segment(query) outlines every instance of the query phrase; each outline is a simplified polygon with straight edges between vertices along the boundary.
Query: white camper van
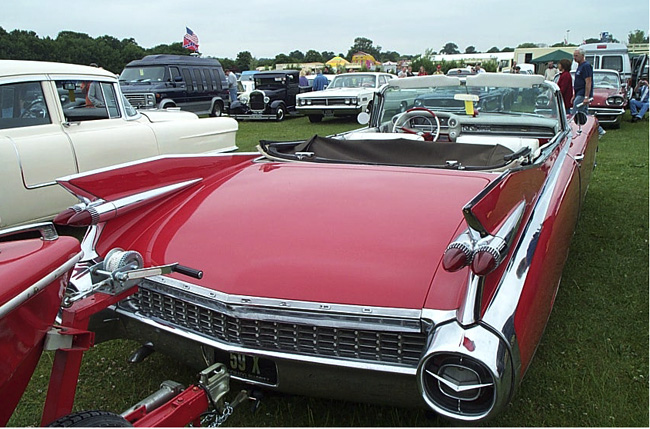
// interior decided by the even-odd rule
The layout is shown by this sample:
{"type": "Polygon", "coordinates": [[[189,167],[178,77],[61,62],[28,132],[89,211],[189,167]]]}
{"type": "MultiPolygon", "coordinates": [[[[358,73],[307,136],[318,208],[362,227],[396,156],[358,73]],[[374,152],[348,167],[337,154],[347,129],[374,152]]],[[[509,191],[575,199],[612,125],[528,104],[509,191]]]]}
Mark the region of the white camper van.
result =
{"type": "MultiPolygon", "coordinates": [[[[621,83],[626,84],[631,75],[631,64],[626,45],[621,43],[592,43],[579,46],[584,49],[586,60],[592,65],[593,69],[609,69],[618,71],[620,73],[621,83]]],[[[572,70],[577,70],[577,63],[574,61],[572,65],[572,70]]]]}

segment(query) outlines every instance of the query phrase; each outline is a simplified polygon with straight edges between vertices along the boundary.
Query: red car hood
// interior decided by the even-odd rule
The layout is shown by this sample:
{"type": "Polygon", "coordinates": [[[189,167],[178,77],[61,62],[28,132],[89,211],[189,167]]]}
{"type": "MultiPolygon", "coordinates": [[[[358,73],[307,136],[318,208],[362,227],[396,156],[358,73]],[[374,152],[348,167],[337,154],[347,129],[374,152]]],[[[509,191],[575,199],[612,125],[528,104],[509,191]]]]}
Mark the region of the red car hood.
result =
{"type": "MultiPolygon", "coordinates": [[[[204,271],[204,277],[197,284],[231,294],[318,302],[408,308],[422,308],[432,280],[446,246],[452,241],[462,220],[462,207],[488,184],[488,178],[479,174],[423,169],[288,163],[249,165],[227,179],[206,186],[186,201],[182,208],[146,233],[145,251],[154,263],[178,262],[204,271]]],[[[465,286],[448,285],[450,293],[457,293],[453,288],[465,286]]]]}
{"type": "Polygon", "coordinates": [[[620,91],[615,89],[599,88],[594,89],[593,103],[589,103],[593,106],[611,107],[606,104],[607,97],[608,98],[611,96],[618,95],[624,98],[624,94],[620,91]]]}

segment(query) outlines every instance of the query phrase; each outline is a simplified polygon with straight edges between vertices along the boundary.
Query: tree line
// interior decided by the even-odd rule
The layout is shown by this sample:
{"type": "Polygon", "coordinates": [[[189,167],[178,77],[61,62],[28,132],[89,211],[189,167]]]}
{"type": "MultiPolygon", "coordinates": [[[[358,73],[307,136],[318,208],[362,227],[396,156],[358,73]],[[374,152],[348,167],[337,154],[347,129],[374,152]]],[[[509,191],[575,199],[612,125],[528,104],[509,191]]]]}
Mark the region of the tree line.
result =
{"type": "MultiPolygon", "coordinates": [[[[40,37],[33,31],[15,30],[8,32],[0,26],[0,59],[13,59],[60,62],[79,64],[88,64],[95,63],[115,73],[120,73],[126,64],[133,60],[140,59],[147,55],[160,54],[190,55],[190,51],[182,47],[182,43],[161,44],[151,48],[143,48],[132,38],[119,40],[109,35],[92,38],[88,34],[70,31],[61,31],[56,38],[40,37]]],[[[248,51],[239,52],[235,59],[217,57],[225,68],[229,68],[239,71],[249,70],[261,67],[273,68],[278,63],[286,64],[316,62],[325,62],[337,55],[350,61],[355,53],[361,51],[372,55],[378,62],[410,60],[417,65],[426,65],[429,70],[428,55],[435,53],[453,54],[461,53],[458,46],[452,42],[448,42],[439,50],[427,49],[423,55],[403,55],[395,51],[383,50],[381,46],[374,45],[373,41],[364,37],[356,37],[352,45],[345,54],[328,51],[319,52],[315,50],[309,50],[305,53],[295,50],[287,54],[281,53],[272,58],[256,58],[248,51]]],[[[636,30],[628,34],[628,43],[648,43],[648,38],[643,30],[636,30]]],[[[486,52],[512,52],[515,48],[507,47],[501,49],[493,47],[486,52]]],[[[516,47],[537,47],[541,45],[527,42],[516,47]]],[[[468,46],[464,53],[477,53],[475,46],[468,46]]],[[[601,41],[594,38],[586,40],[587,43],[601,41]]],[[[563,41],[551,46],[565,46],[563,41]]],[[[609,35],[611,42],[618,42],[609,35]]]]}

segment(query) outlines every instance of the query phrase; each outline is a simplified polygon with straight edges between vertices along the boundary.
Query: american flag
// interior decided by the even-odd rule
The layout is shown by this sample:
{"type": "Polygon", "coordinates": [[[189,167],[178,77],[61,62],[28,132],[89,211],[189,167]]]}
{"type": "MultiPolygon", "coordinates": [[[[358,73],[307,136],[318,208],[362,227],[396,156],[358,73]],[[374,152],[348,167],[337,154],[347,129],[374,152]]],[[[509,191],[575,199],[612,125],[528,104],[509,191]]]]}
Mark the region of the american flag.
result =
{"type": "Polygon", "coordinates": [[[186,34],[184,35],[183,42],[183,48],[185,48],[189,49],[193,51],[198,51],[199,45],[199,41],[197,36],[192,30],[187,27],[186,28],[186,34]]]}

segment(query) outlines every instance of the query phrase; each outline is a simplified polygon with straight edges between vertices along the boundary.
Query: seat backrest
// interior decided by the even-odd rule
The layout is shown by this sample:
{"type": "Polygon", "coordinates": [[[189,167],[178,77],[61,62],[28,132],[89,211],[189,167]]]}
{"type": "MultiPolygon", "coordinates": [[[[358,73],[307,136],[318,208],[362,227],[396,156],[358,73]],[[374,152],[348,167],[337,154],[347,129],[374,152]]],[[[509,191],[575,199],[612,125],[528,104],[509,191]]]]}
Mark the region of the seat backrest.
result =
{"type": "Polygon", "coordinates": [[[539,147],[539,140],[534,138],[527,138],[508,136],[497,136],[475,135],[461,135],[456,140],[457,143],[463,143],[487,145],[494,145],[499,144],[508,148],[514,152],[516,152],[524,147],[530,147],[533,154],[539,147]]]}

